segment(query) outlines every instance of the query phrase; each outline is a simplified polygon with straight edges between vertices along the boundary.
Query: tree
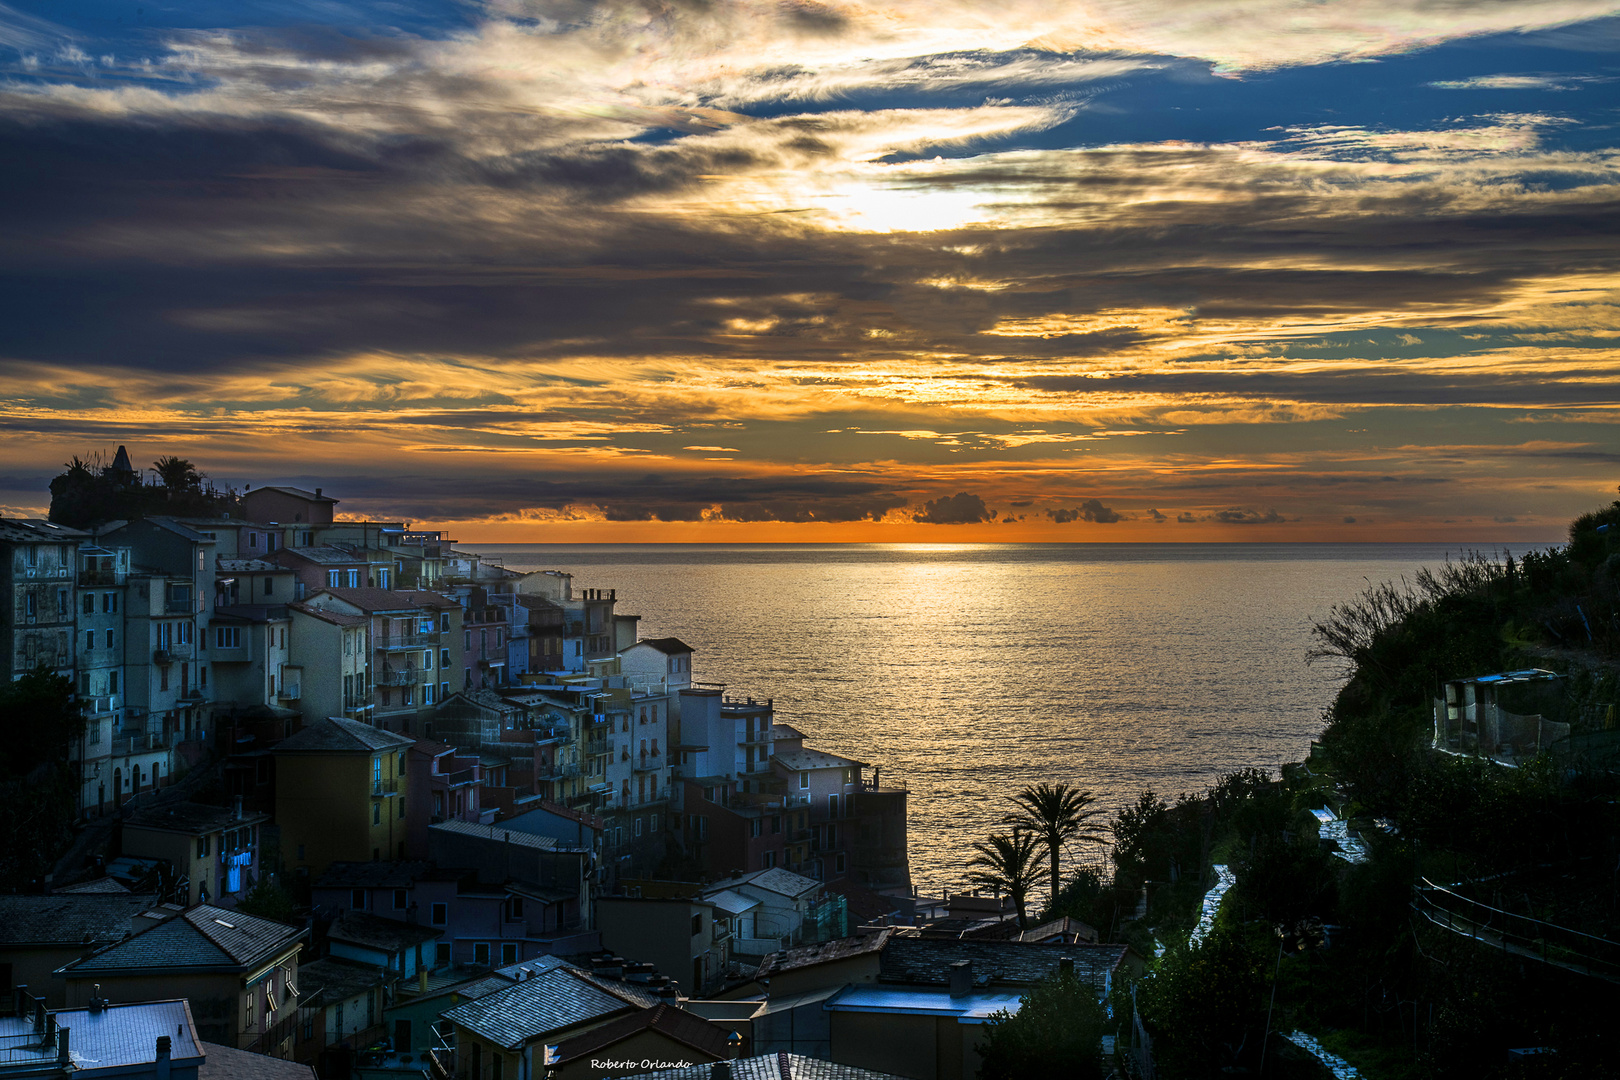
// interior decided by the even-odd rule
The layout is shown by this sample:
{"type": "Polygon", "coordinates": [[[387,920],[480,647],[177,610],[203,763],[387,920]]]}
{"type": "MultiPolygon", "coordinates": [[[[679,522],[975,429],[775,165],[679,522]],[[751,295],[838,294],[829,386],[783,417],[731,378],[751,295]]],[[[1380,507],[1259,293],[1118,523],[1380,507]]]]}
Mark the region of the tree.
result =
{"type": "Polygon", "coordinates": [[[1103,1075],[1100,1059],[1100,1043],[1107,1026],[1107,1016],[1094,987],[1070,974],[1059,974],[1042,981],[1021,999],[1017,1013],[998,1011],[986,1022],[980,1047],[982,1061],[978,1080],[1093,1080],[1103,1075]]]}
{"type": "MultiPolygon", "coordinates": [[[[1209,1077],[1257,1057],[1265,1029],[1270,955],[1224,919],[1220,919],[1199,945],[1176,944],[1159,960],[1153,973],[1138,985],[1138,1007],[1155,1040],[1155,1059],[1164,1076],[1209,1077]]],[[[1275,944],[1268,929],[1257,931],[1272,952],[1275,944]]]]}
{"type": "Polygon", "coordinates": [[[77,781],[68,753],[83,729],[83,719],[73,699],[72,682],[41,667],[12,682],[0,685],[0,728],[9,734],[8,752],[0,756],[0,892],[29,888],[46,873],[71,841],[77,781]]]}
{"type": "Polygon", "coordinates": [[[1060,857],[1062,845],[1071,838],[1103,843],[1106,835],[1102,826],[1094,820],[1104,815],[1101,809],[1092,807],[1095,797],[1089,792],[1080,791],[1067,784],[1050,785],[1044,782],[1024,789],[1012,798],[1020,810],[1003,821],[1027,830],[1041,838],[1046,847],[1050,874],[1051,904],[1056,905],[1060,888],[1060,857]]]}
{"type": "Polygon", "coordinates": [[[171,455],[158,458],[153,465],[164,486],[171,494],[186,491],[194,490],[200,487],[203,476],[190,461],[171,455]]]}
{"type": "Polygon", "coordinates": [[[237,903],[236,910],[263,918],[286,923],[295,923],[297,916],[297,906],[293,896],[272,878],[267,876],[263,878],[244,896],[237,903]]]}
{"type": "Polygon", "coordinates": [[[1029,891],[1040,876],[1039,840],[1034,834],[1015,828],[1012,834],[992,834],[987,841],[976,842],[973,847],[978,854],[969,862],[969,880],[975,884],[1006,891],[1012,898],[1017,910],[1020,929],[1028,929],[1026,902],[1029,891]]]}

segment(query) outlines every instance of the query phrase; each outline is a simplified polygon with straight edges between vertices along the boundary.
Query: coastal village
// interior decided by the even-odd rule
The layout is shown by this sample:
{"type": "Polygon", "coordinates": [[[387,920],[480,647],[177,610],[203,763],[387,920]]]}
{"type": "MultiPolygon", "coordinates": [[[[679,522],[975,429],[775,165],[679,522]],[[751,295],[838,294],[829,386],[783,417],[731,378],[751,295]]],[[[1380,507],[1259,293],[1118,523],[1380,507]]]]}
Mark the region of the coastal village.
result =
{"type": "Polygon", "coordinates": [[[347,520],[322,487],[264,486],[214,497],[186,469],[149,483],[122,449],[90,478],[123,500],[187,493],[172,509],[92,521],[0,519],[0,673],[6,681],[63,680],[82,723],[71,743],[71,842],[0,902],[0,1077],[79,1077],[511,1080],[643,1076],[956,1080],[977,1075],[984,1022],[1045,979],[1075,979],[1102,1002],[1143,959],[1075,918],[1031,927],[1002,895],[917,896],[908,872],[906,784],[776,719],[774,700],[702,681],[700,656],[677,638],[644,636],[616,593],[557,571],[516,572],[405,521],[347,520]]]}

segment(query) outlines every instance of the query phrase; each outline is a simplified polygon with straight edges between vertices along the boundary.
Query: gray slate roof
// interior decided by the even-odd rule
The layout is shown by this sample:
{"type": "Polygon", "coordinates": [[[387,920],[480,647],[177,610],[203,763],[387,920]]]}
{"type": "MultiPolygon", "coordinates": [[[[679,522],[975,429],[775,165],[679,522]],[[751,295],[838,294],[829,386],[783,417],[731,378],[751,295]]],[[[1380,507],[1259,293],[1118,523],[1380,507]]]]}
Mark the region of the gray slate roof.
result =
{"type": "Polygon", "coordinates": [[[802,946],[769,954],[762,962],[755,976],[763,979],[775,972],[788,971],[880,952],[885,948],[893,932],[891,927],[874,933],[842,938],[823,943],[802,946]]]}
{"type": "Polygon", "coordinates": [[[1076,975],[1102,990],[1107,977],[1122,962],[1129,947],[1123,944],[1031,943],[1017,941],[937,939],[893,935],[883,949],[880,962],[880,981],[923,986],[948,986],[950,966],[955,961],[970,960],[976,985],[1031,985],[1056,972],[1063,957],[1073,959],[1076,975]]]}
{"type": "Polygon", "coordinates": [[[157,897],[150,895],[131,895],[126,891],[122,893],[80,893],[47,895],[0,895],[0,943],[46,945],[103,945],[119,941],[131,933],[131,919],[157,903],[157,897]]]}
{"type": "Polygon", "coordinates": [[[482,1038],[514,1051],[530,1042],[590,1022],[606,1018],[636,1007],[618,996],[608,993],[577,970],[565,965],[544,972],[480,999],[464,1003],[444,1013],[443,1018],[468,1029],[482,1038]]]}
{"type": "Polygon", "coordinates": [[[304,930],[211,905],[198,905],[181,915],[144,930],[61,969],[68,978],[81,978],[100,973],[132,974],[144,970],[205,969],[237,969],[254,966],[297,946],[304,930]]]}
{"type": "Polygon", "coordinates": [[[335,752],[368,753],[379,750],[400,750],[412,746],[415,740],[411,737],[394,733],[346,718],[328,717],[314,722],[273,747],[274,753],[293,752],[335,752]]]}
{"type": "Polygon", "coordinates": [[[806,770],[826,768],[841,768],[858,767],[866,764],[857,760],[821,751],[809,749],[791,749],[774,753],[772,758],[792,770],[806,770]]]}
{"type": "Polygon", "coordinates": [[[397,953],[441,936],[444,930],[385,918],[365,911],[347,911],[338,917],[328,932],[330,940],[345,942],[390,953],[397,953]]]}
{"type": "Polygon", "coordinates": [[[689,654],[694,651],[683,642],[676,638],[641,639],[637,641],[635,645],[647,645],[667,655],[689,654]]]}
{"type": "Polygon", "coordinates": [[[734,888],[745,883],[789,898],[795,898],[823,888],[822,883],[779,867],[749,873],[717,883],[704,889],[707,894],[723,888],[734,888]]]}
{"type": "MultiPolygon", "coordinates": [[[[785,1052],[780,1052],[731,1061],[732,1080],[903,1080],[894,1075],[785,1052]]],[[[701,1064],[685,1067],[638,1074],[622,1078],[622,1080],[710,1080],[713,1065],[701,1064]]]]}
{"type": "Polygon", "coordinates": [[[729,1029],[685,1010],[664,1003],[613,1020],[565,1040],[558,1045],[558,1061],[568,1063],[583,1058],[613,1055],[599,1053],[624,1040],[651,1030],[705,1055],[710,1061],[730,1058],[729,1029]]]}
{"type": "Polygon", "coordinates": [[[269,821],[270,815],[261,812],[245,810],[239,819],[233,808],[222,807],[192,802],[179,802],[135,810],[126,821],[125,826],[177,832],[193,836],[269,821]]]}
{"type": "Polygon", "coordinates": [[[298,966],[298,986],[301,997],[301,1005],[332,1005],[356,996],[368,988],[383,984],[388,977],[385,969],[345,958],[329,956],[298,966]]]}
{"type": "Polygon", "coordinates": [[[205,1041],[201,1045],[207,1059],[198,1071],[198,1080],[318,1080],[313,1066],[271,1057],[205,1041]]]}

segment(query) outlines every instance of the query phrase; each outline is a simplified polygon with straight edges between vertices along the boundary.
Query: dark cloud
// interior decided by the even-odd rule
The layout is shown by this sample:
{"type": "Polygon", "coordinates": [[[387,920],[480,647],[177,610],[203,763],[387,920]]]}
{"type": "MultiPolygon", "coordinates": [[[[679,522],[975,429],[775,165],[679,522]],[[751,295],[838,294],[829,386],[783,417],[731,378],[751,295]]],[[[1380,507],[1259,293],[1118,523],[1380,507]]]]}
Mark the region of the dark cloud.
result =
{"type": "Polygon", "coordinates": [[[1342,520],[1344,524],[1353,524],[1357,521],[1356,517],[1352,516],[1344,516],[1342,520]]]}
{"type": "Polygon", "coordinates": [[[1156,509],[1148,509],[1149,518],[1156,523],[1161,523],[1168,520],[1167,516],[1156,509]]]}
{"type": "Polygon", "coordinates": [[[1235,507],[1216,511],[1205,519],[1222,524],[1251,525],[1280,523],[1287,520],[1273,508],[1264,513],[1254,510],[1235,507]]]}
{"type": "Polygon", "coordinates": [[[1192,523],[1198,520],[1196,516],[1189,512],[1182,512],[1177,515],[1176,521],[1180,523],[1192,523]]]}
{"type": "Polygon", "coordinates": [[[919,523],[944,525],[975,524],[995,520],[995,511],[988,508],[980,496],[961,491],[955,495],[942,497],[924,502],[914,518],[919,523]]]}
{"type": "Polygon", "coordinates": [[[1077,508],[1051,510],[1047,511],[1047,516],[1056,523],[1062,524],[1082,520],[1098,523],[1114,523],[1122,520],[1122,516],[1114,510],[1102,504],[1100,500],[1094,498],[1083,501],[1077,508]]]}

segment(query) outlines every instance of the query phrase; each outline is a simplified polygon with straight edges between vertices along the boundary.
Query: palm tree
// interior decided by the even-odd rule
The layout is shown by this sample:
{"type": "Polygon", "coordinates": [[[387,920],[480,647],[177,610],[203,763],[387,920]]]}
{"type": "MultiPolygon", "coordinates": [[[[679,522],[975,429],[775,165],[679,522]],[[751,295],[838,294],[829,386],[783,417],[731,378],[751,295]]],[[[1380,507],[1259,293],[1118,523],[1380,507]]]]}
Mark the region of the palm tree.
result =
{"type": "Polygon", "coordinates": [[[154,469],[171,495],[180,491],[198,488],[203,478],[190,461],[174,456],[164,456],[153,463],[154,469]]]}
{"type": "Polygon", "coordinates": [[[987,841],[975,842],[974,847],[978,854],[969,862],[969,879],[972,883],[1006,891],[1013,899],[1017,910],[1020,929],[1028,929],[1026,897],[1040,876],[1038,845],[1040,841],[1034,834],[1015,828],[1011,834],[992,834],[987,841]]]}
{"type": "Polygon", "coordinates": [[[1043,840],[1049,862],[1051,905],[1056,905],[1060,888],[1060,853],[1063,843],[1072,839],[1101,842],[1106,838],[1104,826],[1095,820],[1106,812],[1093,806],[1096,800],[1094,795],[1063,783],[1053,785],[1044,783],[1027,786],[1012,798],[1019,810],[1003,822],[1029,831],[1043,840]]]}

